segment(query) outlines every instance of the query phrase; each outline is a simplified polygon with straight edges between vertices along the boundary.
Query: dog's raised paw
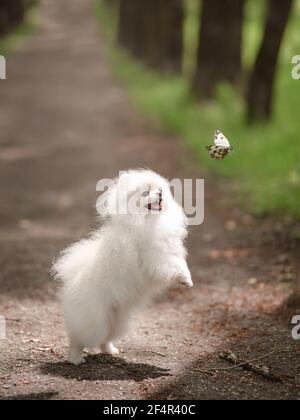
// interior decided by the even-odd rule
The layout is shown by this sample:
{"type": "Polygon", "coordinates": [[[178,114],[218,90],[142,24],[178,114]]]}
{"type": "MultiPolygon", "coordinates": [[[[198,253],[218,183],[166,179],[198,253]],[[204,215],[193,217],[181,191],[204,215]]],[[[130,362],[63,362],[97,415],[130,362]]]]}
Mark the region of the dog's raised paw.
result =
{"type": "Polygon", "coordinates": [[[184,279],[180,279],[179,281],[180,285],[181,285],[186,288],[191,288],[193,287],[193,283],[192,280],[188,279],[190,280],[184,279]]]}

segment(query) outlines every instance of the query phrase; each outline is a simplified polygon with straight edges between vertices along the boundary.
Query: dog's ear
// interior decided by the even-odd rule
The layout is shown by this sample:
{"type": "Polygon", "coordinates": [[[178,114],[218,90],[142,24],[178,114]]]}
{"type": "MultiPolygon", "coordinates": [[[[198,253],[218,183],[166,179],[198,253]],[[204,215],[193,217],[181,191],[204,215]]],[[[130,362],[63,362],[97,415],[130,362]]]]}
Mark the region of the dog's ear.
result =
{"type": "Polygon", "coordinates": [[[96,208],[99,215],[103,219],[120,214],[126,213],[129,183],[130,173],[125,171],[124,172],[120,172],[119,177],[113,180],[106,179],[99,182],[97,186],[97,191],[103,192],[100,196],[97,201],[96,208]]]}
{"type": "Polygon", "coordinates": [[[128,189],[129,182],[130,176],[130,175],[129,171],[121,171],[119,175],[119,179],[118,177],[115,181],[115,183],[119,186],[117,187],[121,189],[126,188],[127,191],[128,189]]]}

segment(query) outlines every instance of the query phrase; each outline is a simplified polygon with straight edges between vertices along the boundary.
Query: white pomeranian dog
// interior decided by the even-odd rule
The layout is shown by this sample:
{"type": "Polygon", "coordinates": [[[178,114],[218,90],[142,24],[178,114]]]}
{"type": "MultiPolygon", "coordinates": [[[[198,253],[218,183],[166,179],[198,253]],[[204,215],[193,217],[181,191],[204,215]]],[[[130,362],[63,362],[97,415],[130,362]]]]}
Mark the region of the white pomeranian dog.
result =
{"type": "Polygon", "coordinates": [[[186,250],[184,246],[184,240],[187,234],[187,219],[180,205],[176,203],[171,193],[168,181],[150,170],[132,170],[122,173],[99,199],[97,207],[102,219],[102,226],[87,239],[81,241],[66,249],[54,264],[53,270],[56,276],[62,280],[62,303],[66,326],[70,342],[68,362],[77,365],[83,362],[83,349],[97,349],[106,354],[118,354],[118,349],[112,344],[126,332],[129,319],[135,309],[147,303],[150,298],[174,282],[189,287],[193,286],[191,275],[186,262],[186,250]],[[124,211],[124,197],[126,202],[126,211],[124,211]]]}

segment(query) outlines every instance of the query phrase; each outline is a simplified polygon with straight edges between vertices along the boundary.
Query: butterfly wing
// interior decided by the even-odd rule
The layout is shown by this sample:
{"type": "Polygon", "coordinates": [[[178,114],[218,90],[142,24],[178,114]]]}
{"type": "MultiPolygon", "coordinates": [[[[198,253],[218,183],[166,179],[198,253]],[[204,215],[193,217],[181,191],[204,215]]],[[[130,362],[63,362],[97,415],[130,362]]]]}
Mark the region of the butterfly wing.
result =
{"type": "Polygon", "coordinates": [[[206,148],[210,154],[211,158],[215,160],[221,160],[225,158],[229,153],[232,149],[231,145],[229,141],[226,137],[220,130],[216,130],[214,138],[214,145],[210,146],[206,148]]]}
{"type": "Polygon", "coordinates": [[[215,146],[230,150],[231,149],[231,145],[229,141],[226,137],[220,130],[216,130],[214,138],[214,142],[215,146]]]}
{"type": "Polygon", "coordinates": [[[215,160],[220,160],[224,159],[227,154],[228,154],[230,149],[221,147],[220,146],[212,145],[213,146],[208,146],[207,149],[210,154],[211,158],[215,160]]]}

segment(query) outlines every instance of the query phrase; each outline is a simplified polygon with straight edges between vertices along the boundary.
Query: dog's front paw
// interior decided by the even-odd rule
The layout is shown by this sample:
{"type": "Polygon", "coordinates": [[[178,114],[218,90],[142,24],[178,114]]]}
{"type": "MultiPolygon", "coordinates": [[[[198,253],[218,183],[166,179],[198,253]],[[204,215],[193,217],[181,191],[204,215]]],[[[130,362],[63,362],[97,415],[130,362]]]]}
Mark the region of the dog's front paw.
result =
{"type": "Polygon", "coordinates": [[[179,280],[179,284],[184,287],[187,288],[192,288],[193,286],[193,282],[191,278],[192,277],[180,277],[179,280]]]}
{"type": "Polygon", "coordinates": [[[101,346],[101,350],[103,354],[112,355],[118,355],[119,353],[119,349],[115,347],[112,343],[107,343],[101,346]]]}

